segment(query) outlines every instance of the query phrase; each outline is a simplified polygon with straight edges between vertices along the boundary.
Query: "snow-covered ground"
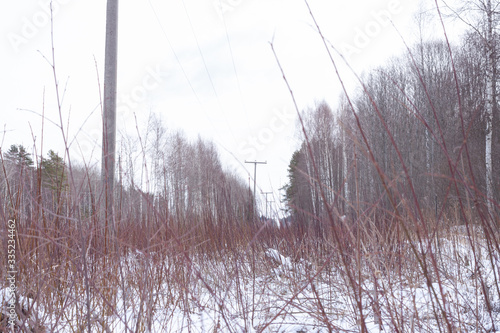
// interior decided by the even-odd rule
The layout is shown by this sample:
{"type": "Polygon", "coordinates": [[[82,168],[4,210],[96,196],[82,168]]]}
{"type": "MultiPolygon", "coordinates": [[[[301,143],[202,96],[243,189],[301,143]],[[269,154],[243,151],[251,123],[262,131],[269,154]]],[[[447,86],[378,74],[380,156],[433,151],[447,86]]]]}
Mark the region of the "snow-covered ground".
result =
{"type": "MultiPolygon", "coordinates": [[[[63,301],[49,310],[45,300],[34,301],[35,296],[26,297],[18,292],[19,302],[27,315],[19,316],[33,327],[38,323],[39,327],[36,332],[50,332],[82,332],[87,329],[89,316],[92,332],[351,332],[362,332],[363,321],[368,332],[493,332],[500,332],[500,302],[497,282],[499,277],[499,260],[497,251],[489,252],[484,242],[476,242],[474,252],[467,237],[455,235],[451,238],[442,238],[434,247],[434,263],[428,254],[420,257],[429,270],[427,278],[418,262],[413,266],[400,265],[388,270],[381,269],[390,265],[374,252],[365,253],[359,261],[361,266],[346,267],[333,255],[330,260],[296,259],[286,255],[277,248],[268,248],[255,254],[255,262],[250,254],[230,253],[216,257],[194,255],[190,258],[183,255],[160,262],[138,251],[130,254],[122,260],[122,268],[114,270],[117,283],[109,290],[97,286],[97,277],[91,281],[88,294],[83,285],[68,283],[63,291],[63,301]]],[[[3,305],[12,296],[5,287],[0,293],[3,305]]]]}

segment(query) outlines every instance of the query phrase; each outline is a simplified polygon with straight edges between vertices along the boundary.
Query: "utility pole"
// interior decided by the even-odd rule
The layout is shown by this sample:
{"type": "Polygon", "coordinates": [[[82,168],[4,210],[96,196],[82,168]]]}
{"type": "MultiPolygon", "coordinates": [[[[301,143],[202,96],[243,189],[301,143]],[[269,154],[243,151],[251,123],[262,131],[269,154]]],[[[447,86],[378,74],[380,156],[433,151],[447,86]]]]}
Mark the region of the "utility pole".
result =
{"type": "Polygon", "coordinates": [[[107,0],[106,27],[105,56],[104,95],[103,122],[102,162],[101,169],[101,179],[104,186],[105,196],[105,217],[104,221],[105,232],[109,237],[113,230],[113,205],[114,199],[113,195],[114,185],[115,157],[116,135],[116,104],[117,82],[117,51],[118,15],[118,0],[107,0]]]}
{"type": "MultiPolygon", "coordinates": [[[[265,195],[266,201],[266,219],[268,216],[268,208],[267,210],[268,204],[267,195],[272,194],[274,193],[272,192],[260,192],[265,195]]],[[[272,202],[274,201],[270,201],[268,202],[272,202]]]]}
{"type": "MultiPolygon", "coordinates": [[[[256,209],[256,174],[257,164],[267,164],[267,161],[245,161],[245,163],[253,163],[254,165],[254,181],[253,198],[253,204],[255,207],[256,209]]],[[[254,214],[255,216],[255,212],[254,210],[254,214]]]]}

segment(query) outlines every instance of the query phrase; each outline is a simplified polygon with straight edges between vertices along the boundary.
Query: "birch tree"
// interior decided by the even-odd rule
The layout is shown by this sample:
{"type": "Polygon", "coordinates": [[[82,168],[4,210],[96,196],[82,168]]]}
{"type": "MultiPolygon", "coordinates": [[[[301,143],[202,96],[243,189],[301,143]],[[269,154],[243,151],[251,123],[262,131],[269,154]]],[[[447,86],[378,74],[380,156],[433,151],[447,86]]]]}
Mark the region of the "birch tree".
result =
{"type": "Polygon", "coordinates": [[[463,2],[462,7],[456,10],[451,8],[455,16],[465,23],[475,32],[482,42],[482,47],[484,51],[485,65],[485,80],[486,86],[484,99],[485,141],[485,176],[487,203],[489,213],[493,216],[494,210],[493,201],[495,196],[494,193],[493,156],[493,117],[497,102],[497,89],[496,84],[498,79],[497,74],[498,58],[497,41],[498,37],[499,11],[500,1],[496,0],[469,0],[463,2]]]}
{"type": "Polygon", "coordinates": [[[497,23],[497,14],[496,9],[499,3],[496,4],[494,9],[492,6],[491,0],[487,0],[486,2],[479,2],[483,9],[486,21],[485,34],[486,56],[486,96],[485,111],[486,129],[485,133],[486,145],[485,149],[486,185],[488,201],[488,211],[493,217],[494,208],[491,200],[494,198],[493,187],[493,172],[492,155],[493,129],[492,125],[493,121],[493,109],[496,104],[496,87],[497,73],[496,69],[497,63],[497,52],[496,48],[495,35],[497,23]]]}

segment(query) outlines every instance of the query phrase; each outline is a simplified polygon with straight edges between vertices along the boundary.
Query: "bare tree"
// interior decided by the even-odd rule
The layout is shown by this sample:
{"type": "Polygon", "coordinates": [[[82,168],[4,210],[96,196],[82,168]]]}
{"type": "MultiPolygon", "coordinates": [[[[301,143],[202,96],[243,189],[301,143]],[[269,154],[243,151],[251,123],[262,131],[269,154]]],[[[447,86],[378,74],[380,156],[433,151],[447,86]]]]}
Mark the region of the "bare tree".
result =
{"type": "Polygon", "coordinates": [[[494,131],[493,127],[494,119],[494,112],[497,108],[497,84],[498,76],[497,72],[498,62],[498,52],[497,48],[498,30],[498,25],[500,21],[499,11],[500,1],[493,0],[469,0],[462,2],[462,7],[455,9],[447,6],[453,13],[458,18],[470,27],[477,35],[481,41],[485,62],[485,83],[486,87],[484,96],[485,144],[485,174],[487,205],[490,215],[493,216],[494,212],[493,200],[495,199],[493,164],[493,139],[494,131]]]}

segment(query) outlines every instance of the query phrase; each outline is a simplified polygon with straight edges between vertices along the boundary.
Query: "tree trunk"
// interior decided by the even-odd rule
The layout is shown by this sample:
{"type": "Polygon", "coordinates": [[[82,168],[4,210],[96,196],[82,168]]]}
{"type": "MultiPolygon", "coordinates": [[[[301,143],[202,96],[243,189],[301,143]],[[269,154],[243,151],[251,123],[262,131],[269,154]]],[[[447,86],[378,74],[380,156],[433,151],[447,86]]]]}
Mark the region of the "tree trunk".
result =
{"type": "Polygon", "coordinates": [[[486,178],[486,185],[487,205],[490,215],[493,216],[494,210],[492,202],[494,198],[493,191],[493,178],[492,155],[492,144],[493,130],[492,126],[493,114],[493,108],[495,103],[496,81],[496,58],[495,45],[493,31],[493,11],[491,5],[491,0],[487,0],[486,17],[487,21],[486,42],[487,51],[486,88],[485,118],[486,122],[485,141],[485,156],[486,178]]]}

